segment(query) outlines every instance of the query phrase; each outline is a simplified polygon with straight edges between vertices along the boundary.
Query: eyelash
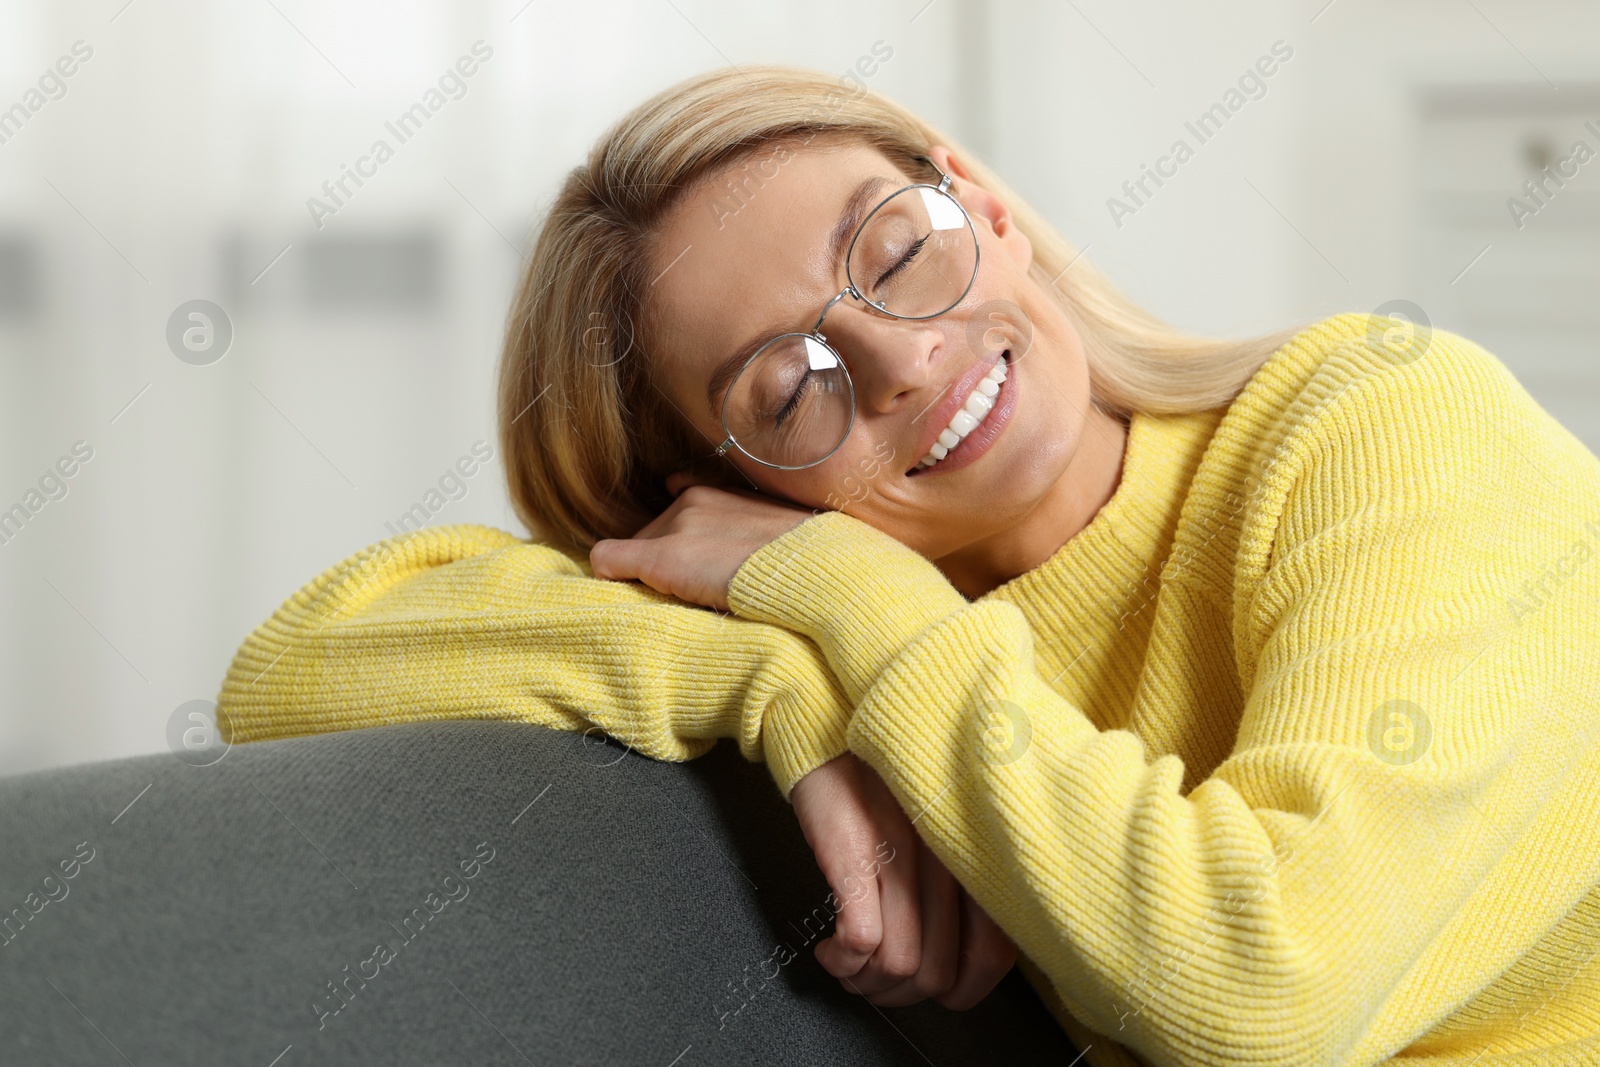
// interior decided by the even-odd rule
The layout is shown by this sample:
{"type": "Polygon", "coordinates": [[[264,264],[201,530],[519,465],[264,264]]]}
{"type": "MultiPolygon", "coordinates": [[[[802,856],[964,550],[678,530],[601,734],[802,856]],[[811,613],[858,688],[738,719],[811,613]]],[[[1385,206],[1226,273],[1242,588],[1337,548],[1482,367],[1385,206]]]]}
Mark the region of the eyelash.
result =
{"type": "MultiPolygon", "coordinates": [[[[780,428],[785,420],[790,417],[798,406],[800,399],[812,373],[808,370],[785,406],[776,416],[776,426],[780,428]]],[[[909,265],[926,243],[927,236],[917,240],[910,248],[903,258],[881,276],[878,283],[880,285],[889,278],[909,265]]]]}
{"type": "Polygon", "coordinates": [[[809,368],[786,405],[776,416],[776,426],[780,429],[785,420],[790,417],[798,406],[801,397],[811,376],[809,368]]]}
{"type": "Polygon", "coordinates": [[[928,238],[924,236],[914,243],[903,258],[883,274],[877,282],[880,286],[893,275],[907,267],[924,246],[928,238]]]}

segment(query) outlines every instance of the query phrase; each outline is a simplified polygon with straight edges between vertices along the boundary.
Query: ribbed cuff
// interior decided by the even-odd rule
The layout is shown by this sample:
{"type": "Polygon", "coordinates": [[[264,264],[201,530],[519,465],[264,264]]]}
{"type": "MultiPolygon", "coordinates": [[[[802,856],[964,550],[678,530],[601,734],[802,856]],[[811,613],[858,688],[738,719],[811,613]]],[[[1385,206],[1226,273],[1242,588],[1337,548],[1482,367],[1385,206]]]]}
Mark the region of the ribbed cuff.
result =
{"type": "Polygon", "coordinates": [[[795,785],[810,772],[848,751],[846,735],[853,711],[835,684],[838,701],[819,705],[792,695],[778,698],[768,707],[763,727],[763,753],[771,774],[783,797],[788,800],[795,785]]]}
{"type": "Polygon", "coordinates": [[[886,667],[922,632],[969,603],[933,563],[891,536],[841,511],[815,515],[752,554],[733,576],[728,592],[729,607],[739,616],[782,626],[815,640],[842,685],[852,706],[860,701],[886,667]]]}

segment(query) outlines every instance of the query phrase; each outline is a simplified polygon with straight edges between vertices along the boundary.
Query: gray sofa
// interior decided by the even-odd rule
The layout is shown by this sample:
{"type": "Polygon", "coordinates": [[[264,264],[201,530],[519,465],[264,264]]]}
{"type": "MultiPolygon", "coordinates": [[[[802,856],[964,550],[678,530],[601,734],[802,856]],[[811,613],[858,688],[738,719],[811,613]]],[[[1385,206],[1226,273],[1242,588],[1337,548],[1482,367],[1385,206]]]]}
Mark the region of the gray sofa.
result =
{"type": "Polygon", "coordinates": [[[828,919],[827,886],[765,767],[745,763],[727,741],[703,759],[675,765],[648,760],[614,743],[517,723],[458,721],[404,725],[237,746],[209,767],[162,754],[0,779],[0,997],[7,1023],[0,1061],[21,1064],[234,1064],[287,1067],[309,1064],[871,1064],[1070,1063],[1077,1054],[1016,968],[977,1009],[953,1013],[930,1003],[881,1010],[844,990],[811,953],[828,919]]]}

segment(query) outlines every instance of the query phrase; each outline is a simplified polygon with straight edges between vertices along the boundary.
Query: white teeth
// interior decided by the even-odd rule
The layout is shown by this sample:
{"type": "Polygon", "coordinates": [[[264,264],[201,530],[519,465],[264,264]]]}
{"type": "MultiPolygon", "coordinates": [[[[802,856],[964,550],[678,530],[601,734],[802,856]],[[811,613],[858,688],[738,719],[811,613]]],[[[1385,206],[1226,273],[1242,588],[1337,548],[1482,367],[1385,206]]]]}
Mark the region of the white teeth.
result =
{"type": "Polygon", "coordinates": [[[1007,365],[1002,357],[978,383],[976,387],[957,411],[929,451],[918,463],[918,468],[931,467],[946,456],[959,442],[976,428],[993,408],[994,400],[1007,376],[1007,365]]]}

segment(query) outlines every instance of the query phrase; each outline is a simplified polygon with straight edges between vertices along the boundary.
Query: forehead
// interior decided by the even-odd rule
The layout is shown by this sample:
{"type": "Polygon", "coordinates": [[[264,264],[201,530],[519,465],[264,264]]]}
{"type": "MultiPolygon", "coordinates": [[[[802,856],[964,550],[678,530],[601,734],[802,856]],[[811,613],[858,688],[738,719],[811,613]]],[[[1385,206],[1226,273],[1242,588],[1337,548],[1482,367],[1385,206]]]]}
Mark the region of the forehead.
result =
{"type": "Polygon", "coordinates": [[[668,215],[655,240],[647,276],[654,349],[697,372],[765,326],[782,324],[782,329],[809,330],[822,305],[844,285],[843,263],[831,262],[827,240],[852,192],[866,177],[881,176],[889,181],[881,195],[908,181],[882,153],[861,144],[762,146],[696,182],[668,215]]]}

